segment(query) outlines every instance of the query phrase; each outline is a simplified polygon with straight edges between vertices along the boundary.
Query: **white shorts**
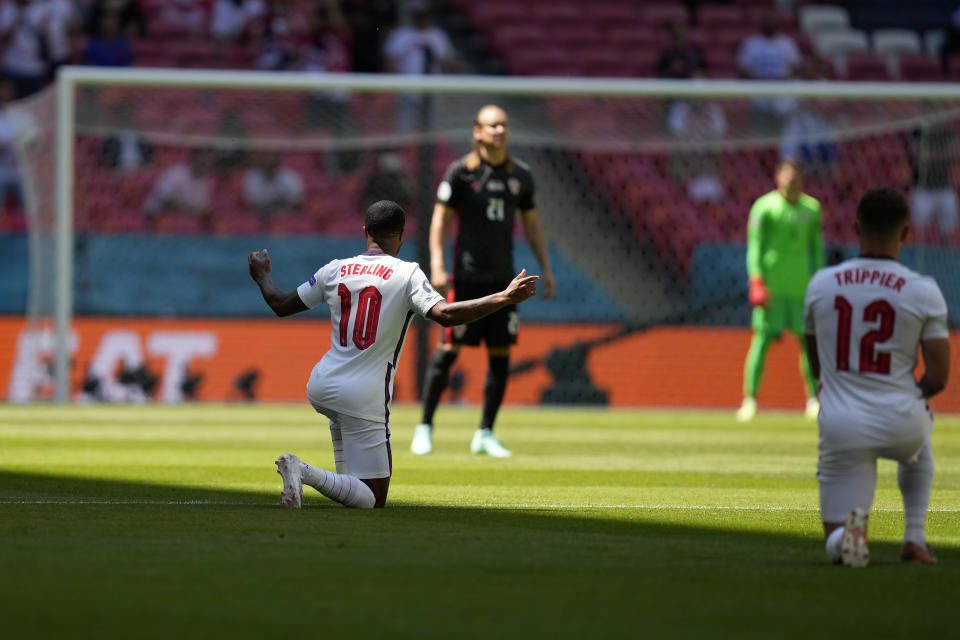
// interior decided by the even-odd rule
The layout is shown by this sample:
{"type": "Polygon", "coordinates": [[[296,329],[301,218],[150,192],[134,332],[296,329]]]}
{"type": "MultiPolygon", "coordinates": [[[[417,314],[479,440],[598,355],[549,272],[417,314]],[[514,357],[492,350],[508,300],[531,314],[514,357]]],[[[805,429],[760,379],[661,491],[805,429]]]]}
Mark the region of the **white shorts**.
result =
{"type": "Polygon", "coordinates": [[[313,404],[316,411],[330,418],[330,429],[337,474],[351,475],[361,479],[371,479],[386,478],[392,476],[392,456],[389,427],[384,423],[338,414],[313,404]]]}
{"type": "Polygon", "coordinates": [[[873,447],[840,451],[820,450],[817,476],[820,488],[820,506],[822,522],[843,523],[851,510],[859,507],[869,511],[873,501],[877,477],[876,462],[878,458],[892,459],[906,465],[933,463],[929,434],[922,435],[891,446],[873,447]]]}

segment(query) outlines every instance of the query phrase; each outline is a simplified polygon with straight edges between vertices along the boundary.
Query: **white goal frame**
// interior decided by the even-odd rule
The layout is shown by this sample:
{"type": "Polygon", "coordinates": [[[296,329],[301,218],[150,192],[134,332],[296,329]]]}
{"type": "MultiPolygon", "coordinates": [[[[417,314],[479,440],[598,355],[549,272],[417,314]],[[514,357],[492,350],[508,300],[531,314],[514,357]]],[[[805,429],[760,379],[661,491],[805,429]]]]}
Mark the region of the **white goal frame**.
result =
{"type": "Polygon", "coordinates": [[[894,100],[960,99],[960,85],[945,83],[839,82],[776,82],[725,80],[688,80],[463,76],[404,76],[384,74],[323,74],[317,73],[127,68],[117,69],[65,66],[59,69],[56,82],[56,184],[54,316],[55,347],[54,362],[55,403],[69,402],[69,338],[73,315],[73,177],[75,126],[74,98],[77,88],[85,86],[121,86],[254,89],[263,90],[302,90],[345,89],[361,92],[449,93],[487,95],[545,96],[735,98],[770,97],[872,99],[894,100]]]}

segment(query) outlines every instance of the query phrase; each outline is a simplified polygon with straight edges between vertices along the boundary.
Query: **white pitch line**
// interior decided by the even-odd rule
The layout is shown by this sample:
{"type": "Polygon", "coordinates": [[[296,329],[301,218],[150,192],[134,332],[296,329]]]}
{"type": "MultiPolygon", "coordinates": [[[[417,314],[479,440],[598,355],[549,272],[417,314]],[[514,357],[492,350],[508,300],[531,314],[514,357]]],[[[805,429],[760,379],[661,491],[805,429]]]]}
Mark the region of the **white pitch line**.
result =
{"type": "MultiPolygon", "coordinates": [[[[632,509],[636,510],[713,511],[777,512],[819,512],[817,507],[786,507],[750,505],[679,505],[657,504],[527,504],[484,503],[478,504],[410,504],[401,503],[389,505],[392,509],[403,508],[481,508],[507,510],[602,510],[606,509],[615,510],[632,509]]],[[[267,502],[235,502],[204,500],[165,501],[155,500],[0,500],[0,505],[53,505],[138,506],[268,506],[277,504],[273,501],[267,502]]],[[[930,508],[927,512],[940,513],[960,513],[960,508],[946,508],[930,508]]],[[[873,512],[903,512],[902,508],[873,508],[873,512]]]]}

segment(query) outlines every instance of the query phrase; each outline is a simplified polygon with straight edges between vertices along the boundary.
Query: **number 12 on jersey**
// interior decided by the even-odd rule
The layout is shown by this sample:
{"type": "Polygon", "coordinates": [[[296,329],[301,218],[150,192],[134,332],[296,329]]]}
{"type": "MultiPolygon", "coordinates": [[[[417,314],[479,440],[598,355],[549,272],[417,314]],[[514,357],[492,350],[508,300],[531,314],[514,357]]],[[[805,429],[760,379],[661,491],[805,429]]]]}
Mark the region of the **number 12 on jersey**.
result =
{"type": "MultiPolygon", "coordinates": [[[[355,346],[362,351],[375,343],[382,299],[382,295],[376,287],[369,286],[362,289],[359,293],[352,339],[355,346]]],[[[348,329],[352,304],[352,293],[342,282],[337,289],[341,300],[341,315],[339,325],[339,344],[344,347],[348,346],[347,339],[348,329]]]]}
{"type": "MultiPolygon", "coordinates": [[[[876,353],[876,345],[890,339],[894,333],[895,317],[895,310],[886,300],[876,299],[864,308],[862,316],[863,322],[873,324],[879,320],[879,326],[863,335],[859,347],[859,373],[890,374],[891,358],[890,353],[876,353]]],[[[853,320],[853,305],[843,296],[835,296],[834,307],[838,313],[836,367],[838,371],[849,371],[851,328],[853,320]]]]}

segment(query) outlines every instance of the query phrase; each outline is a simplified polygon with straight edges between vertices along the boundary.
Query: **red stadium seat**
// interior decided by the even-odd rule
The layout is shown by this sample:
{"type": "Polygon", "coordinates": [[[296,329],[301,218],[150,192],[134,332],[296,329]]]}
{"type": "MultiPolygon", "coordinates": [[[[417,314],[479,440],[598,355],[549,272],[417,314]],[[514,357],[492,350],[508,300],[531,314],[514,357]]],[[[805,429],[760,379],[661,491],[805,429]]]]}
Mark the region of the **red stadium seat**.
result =
{"type": "Polygon", "coordinates": [[[585,7],[586,15],[597,25],[603,27],[609,27],[633,25],[640,25],[640,12],[633,4],[625,3],[616,3],[602,2],[604,3],[589,4],[585,7]]]}
{"type": "Polygon", "coordinates": [[[661,26],[675,21],[688,22],[690,18],[688,9],[684,4],[678,3],[656,3],[654,4],[643,4],[639,7],[640,13],[640,20],[642,25],[661,26]]]}
{"type": "Polygon", "coordinates": [[[897,64],[899,71],[899,79],[906,81],[937,82],[943,82],[948,79],[943,73],[939,60],[935,60],[925,55],[901,55],[898,59],[897,64]]]}
{"type": "Polygon", "coordinates": [[[583,11],[578,3],[566,2],[549,2],[551,3],[534,4],[531,8],[531,19],[542,25],[549,27],[557,24],[578,25],[590,24],[585,21],[585,16],[583,11]]]}
{"type": "Polygon", "coordinates": [[[587,25],[574,26],[565,24],[563,25],[555,25],[549,31],[550,38],[558,45],[571,48],[582,52],[588,48],[595,47],[604,42],[603,34],[598,27],[587,25]]]}
{"type": "Polygon", "coordinates": [[[652,49],[658,52],[668,41],[668,36],[661,29],[645,26],[637,27],[623,26],[611,27],[606,31],[605,40],[610,43],[617,45],[624,49],[652,49]]]}
{"type": "Polygon", "coordinates": [[[711,28],[711,29],[718,28],[740,27],[746,25],[745,15],[743,11],[740,7],[728,5],[708,4],[699,5],[697,12],[697,23],[700,27],[711,28]]]}
{"type": "Polygon", "coordinates": [[[842,76],[846,79],[856,81],[886,81],[890,80],[889,72],[886,62],[878,56],[871,54],[851,54],[846,56],[845,63],[845,74],[842,76]]]}

